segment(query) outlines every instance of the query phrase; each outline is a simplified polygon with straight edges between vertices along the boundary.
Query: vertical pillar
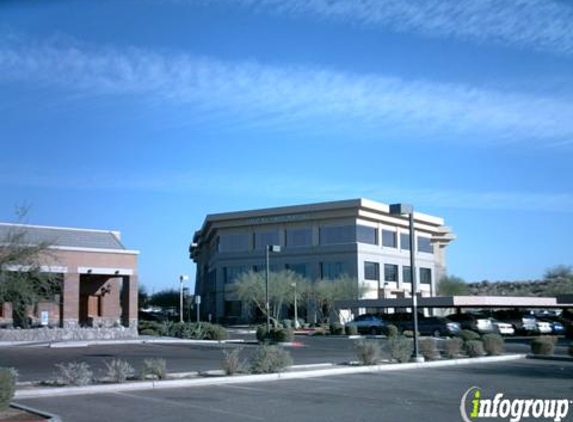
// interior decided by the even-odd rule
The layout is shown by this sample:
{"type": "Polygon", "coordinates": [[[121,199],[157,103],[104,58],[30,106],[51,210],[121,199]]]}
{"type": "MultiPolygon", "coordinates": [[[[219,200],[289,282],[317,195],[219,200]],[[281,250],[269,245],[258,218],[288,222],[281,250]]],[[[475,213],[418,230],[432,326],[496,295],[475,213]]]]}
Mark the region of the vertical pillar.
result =
{"type": "Polygon", "coordinates": [[[80,275],[77,273],[65,273],[64,276],[63,286],[62,317],[62,326],[65,328],[78,326],[79,322],[79,311],[80,289],[80,275]]]}
{"type": "Polygon", "coordinates": [[[122,322],[125,327],[137,327],[138,311],[138,284],[137,275],[123,276],[123,285],[121,297],[122,317],[122,322]]]}

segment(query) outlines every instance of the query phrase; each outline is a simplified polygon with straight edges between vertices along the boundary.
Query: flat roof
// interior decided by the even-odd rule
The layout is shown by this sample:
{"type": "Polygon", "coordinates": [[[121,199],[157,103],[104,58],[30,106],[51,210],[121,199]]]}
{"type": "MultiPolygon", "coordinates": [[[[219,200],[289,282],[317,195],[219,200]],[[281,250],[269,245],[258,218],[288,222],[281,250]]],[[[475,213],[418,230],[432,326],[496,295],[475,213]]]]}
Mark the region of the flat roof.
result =
{"type": "MultiPolygon", "coordinates": [[[[441,297],[418,297],[418,307],[425,308],[564,308],[573,307],[573,301],[566,301],[559,297],[523,297],[501,296],[445,296],[441,297]]],[[[389,298],[385,299],[365,299],[340,301],[336,302],[336,306],[341,309],[360,308],[410,308],[412,305],[412,298],[389,298]]]]}

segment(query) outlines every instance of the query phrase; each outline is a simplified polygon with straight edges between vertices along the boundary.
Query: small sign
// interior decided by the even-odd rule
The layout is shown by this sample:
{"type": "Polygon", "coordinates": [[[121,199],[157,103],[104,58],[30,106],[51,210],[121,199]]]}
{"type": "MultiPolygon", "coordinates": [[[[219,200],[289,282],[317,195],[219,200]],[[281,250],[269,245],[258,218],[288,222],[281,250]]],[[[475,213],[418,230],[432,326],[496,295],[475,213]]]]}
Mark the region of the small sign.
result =
{"type": "Polygon", "coordinates": [[[199,305],[200,303],[201,305],[201,296],[199,295],[195,295],[195,304],[199,305]]]}
{"type": "Polygon", "coordinates": [[[49,323],[49,312],[47,311],[41,311],[41,325],[43,326],[47,326],[49,323]]]}

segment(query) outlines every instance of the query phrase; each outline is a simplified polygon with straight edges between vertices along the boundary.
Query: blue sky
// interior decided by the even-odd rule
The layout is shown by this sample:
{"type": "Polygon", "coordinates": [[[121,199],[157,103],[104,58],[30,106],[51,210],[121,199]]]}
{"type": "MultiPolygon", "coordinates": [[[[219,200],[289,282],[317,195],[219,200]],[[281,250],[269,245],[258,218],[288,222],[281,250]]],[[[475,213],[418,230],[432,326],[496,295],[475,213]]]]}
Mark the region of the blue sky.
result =
{"type": "Polygon", "coordinates": [[[127,247],[140,250],[140,281],[151,291],[176,286],[181,273],[195,274],[186,250],[193,234],[208,213],[360,197],[386,202],[412,202],[419,211],[443,216],[459,237],[448,249],[449,271],[470,281],[539,278],[549,266],[572,263],[570,241],[573,230],[573,4],[547,0],[421,0],[408,2],[397,0],[173,0],[75,1],[5,0],[0,3],[0,221],[13,221],[15,205],[30,204],[29,223],[120,230],[127,247]]]}

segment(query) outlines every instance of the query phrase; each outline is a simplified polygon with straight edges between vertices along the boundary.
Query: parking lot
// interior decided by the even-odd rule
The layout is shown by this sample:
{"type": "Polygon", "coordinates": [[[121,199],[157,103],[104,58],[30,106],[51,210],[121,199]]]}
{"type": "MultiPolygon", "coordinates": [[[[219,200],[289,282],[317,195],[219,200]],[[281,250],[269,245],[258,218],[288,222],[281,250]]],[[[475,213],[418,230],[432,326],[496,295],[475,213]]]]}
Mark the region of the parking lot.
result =
{"type": "MultiPolygon", "coordinates": [[[[204,344],[172,344],[149,343],[147,344],[99,345],[85,347],[57,348],[21,346],[0,348],[0,361],[2,365],[17,368],[20,374],[19,381],[40,381],[48,379],[54,375],[55,364],[64,362],[83,361],[90,364],[96,376],[102,375],[101,371],[105,368],[104,361],[119,358],[129,361],[136,369],[140,368],[145,358],[164,358],[169,372],[187,372],[220,369],[220,362],[223,356],[222,349],[239,347],[243,348],[242,355],[246,360],[254,348],[253,344],[226,344],[222,345],[204,344]]],[[[337,363],[347,362],[356,359],[354,348],[355,341],[346,337],[330,336],[317,337],[307,336],[297,336],[296,340],[301,346],[288,348],[296,364],[337,363]]],[[[506,339],[506,351],[513,353],[529,353],[529,339],[525,338],[506,339]]],[[[566,354],[565,340],[556,349],[556,354],[566,354]]],[[[245,339],[254,339],[254,335],[245,339]]],[[[379,340],[384,343],[384,339],[379,340]]]]}
{"type": "MultiPolygon", "coordinates": [[[[389,421],[410,420],[461,421],[459,408],[462,395],[472,386],[479,386],[485,395],[492,396],[496,393],[502,393],[509,398],[573,398],[573,363],[525,360],[510,362],[356,375],[235,385],[149,391],[35,399],[20,401],[24,404],[58,414],[66,421],[94,421],[115,420],[140,422],[163,420],[177,421],[206,420],[214,422],[259,420],[311,422],[318,421],[389,421]]],[[[566,420],[573,420],[573,410],[566,420]]]]}

